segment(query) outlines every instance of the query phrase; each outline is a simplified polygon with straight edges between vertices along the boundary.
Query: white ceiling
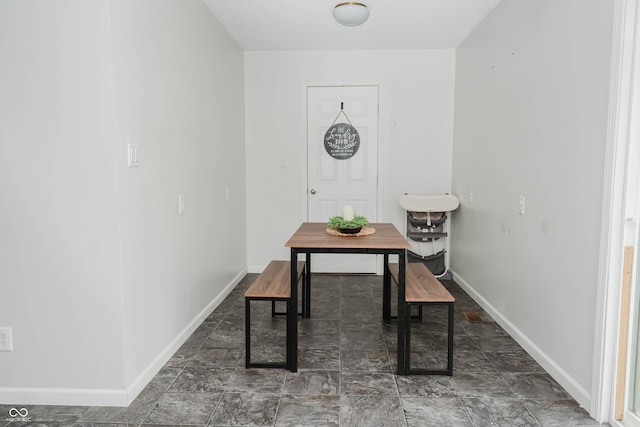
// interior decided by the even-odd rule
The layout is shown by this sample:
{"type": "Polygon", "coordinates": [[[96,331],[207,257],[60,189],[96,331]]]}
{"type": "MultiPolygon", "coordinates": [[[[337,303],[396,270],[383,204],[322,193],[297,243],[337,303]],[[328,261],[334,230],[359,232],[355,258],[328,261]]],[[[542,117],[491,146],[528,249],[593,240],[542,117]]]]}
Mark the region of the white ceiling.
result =
{"type": "Polygon", "coordinates": [[[470,33],[495,7],[502,0],[360,0],[368,5],[370,12],[368,21],[357,27],[346,27],[339,24],[333,19],[332,8],[342,0],[203,0],[225,28],[245,51],[271,50],[332,50],[355,49],[444,49],[457,47],[470,33]]]}

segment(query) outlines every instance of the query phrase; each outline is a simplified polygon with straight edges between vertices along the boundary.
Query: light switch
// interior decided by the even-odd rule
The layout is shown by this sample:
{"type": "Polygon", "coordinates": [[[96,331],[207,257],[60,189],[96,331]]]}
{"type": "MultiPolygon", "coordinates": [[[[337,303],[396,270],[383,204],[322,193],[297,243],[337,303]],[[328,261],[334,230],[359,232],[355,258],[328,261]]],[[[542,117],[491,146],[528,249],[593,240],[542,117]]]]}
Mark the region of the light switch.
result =
{"type": "Polygon", "coordinates": [[[524,215],[525,213],[525,196],[519,196],[518,205],[518,214],[520,215],[524,215]]]}
{"type": "Polygon", "coordinates": [[[183,215],[185,206],[184,205],[184,195],[179,195],[178,198],[178,213],[183,215]]]}
{"type": "Polygon", "coordinates": [[[131,167],[139,167],[138,154],[138,143],[133,142],[129,142],[131,143],[128,143],[128,166],[131,167]]]}

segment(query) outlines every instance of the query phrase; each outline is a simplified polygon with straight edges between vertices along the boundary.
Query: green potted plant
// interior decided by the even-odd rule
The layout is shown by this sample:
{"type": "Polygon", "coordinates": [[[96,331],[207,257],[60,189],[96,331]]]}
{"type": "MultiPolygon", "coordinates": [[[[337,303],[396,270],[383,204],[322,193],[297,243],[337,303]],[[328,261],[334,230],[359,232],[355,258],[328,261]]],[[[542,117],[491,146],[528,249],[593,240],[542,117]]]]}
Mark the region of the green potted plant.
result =
{"type": "Polygon", "coordinates": [[[342,233],[349,234],[353,234],[357,233],[361,231],[362,227],[367,226],[369,223],[366,217],[355,215],[351,220],[346,220],[341,216],[335,216],[330,218],[328,224],[328,228],[333,228],[342,233]]]}

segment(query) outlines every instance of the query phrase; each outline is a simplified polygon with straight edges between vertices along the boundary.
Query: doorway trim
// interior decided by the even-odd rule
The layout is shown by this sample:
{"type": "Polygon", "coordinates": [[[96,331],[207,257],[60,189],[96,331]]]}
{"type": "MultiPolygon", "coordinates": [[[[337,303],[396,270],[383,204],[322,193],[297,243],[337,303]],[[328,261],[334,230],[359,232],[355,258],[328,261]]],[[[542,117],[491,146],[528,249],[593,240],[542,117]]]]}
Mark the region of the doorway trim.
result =
{"type": "Polygon", "coordinates": [[[598,285],[596,304],[595,321],[593,369],[590,415],[599,422],[613,422],[613,406],[618,340],[620,297],[620,285],[622,278],[625,208],[625,184],[627,169],[626,159],[630,125],[632,119],[631,100],[634,67],[639,65],[638,58],[633,58],[639,44],[636,32],[638,25],[636,14],[638,0],[616,0],[614,13],[608,130],[606,146],[598,285]]]}

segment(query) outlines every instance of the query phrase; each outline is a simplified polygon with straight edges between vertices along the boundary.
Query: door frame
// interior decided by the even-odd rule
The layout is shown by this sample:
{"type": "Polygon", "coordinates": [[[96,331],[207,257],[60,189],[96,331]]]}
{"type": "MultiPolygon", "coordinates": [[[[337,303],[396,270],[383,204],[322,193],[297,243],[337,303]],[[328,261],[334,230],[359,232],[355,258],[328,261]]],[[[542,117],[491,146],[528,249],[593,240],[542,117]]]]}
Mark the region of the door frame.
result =
{"type": "Polygon", "coordinates": [[[593,370],[590,415],[600,422],[609,422],[613,425],[622,425],[614,420],[616,364],[617,358],[620,304],[621,300],[620,285],[622,281],[623,250],[625,238],[625,191],[627,175],[626,157],[628,150],[630,122],[639,118],[632,116],[631,101],[634,67],[640,67],[640,58],[633,56],[640,46],[640,28],[637,15],[639,5],[637,0],[615,0],[613,31],[608,133],[606,145],[599,271],[595,318],[593,370]]]}

